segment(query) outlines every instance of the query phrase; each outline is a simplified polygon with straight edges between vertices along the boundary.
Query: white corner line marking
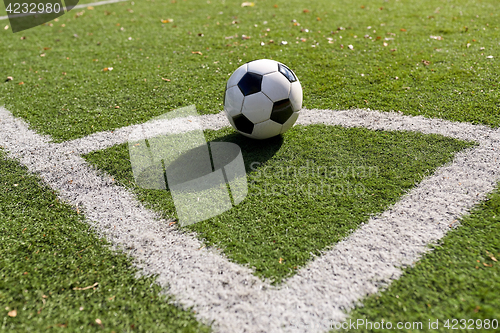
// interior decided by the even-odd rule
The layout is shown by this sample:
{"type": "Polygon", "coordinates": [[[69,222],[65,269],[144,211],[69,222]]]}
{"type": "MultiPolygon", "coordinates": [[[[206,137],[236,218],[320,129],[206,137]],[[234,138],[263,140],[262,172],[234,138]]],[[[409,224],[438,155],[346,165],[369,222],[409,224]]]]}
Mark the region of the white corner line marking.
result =
{"type": "MultiPolygon", "coordinates": [[[[85,137],[61,143],[59,144],[67,151],[72,151],[76,153],[84,155],[97,150],[102,150],[120,144],[128,143],[129,135],[141,125],[131,125],[110,131],[97,132],[85,137]]],[[[147,137],[153,137],[165,134],[173,134],[186,132],[187,130],[196,128],[189,118],[178,118],[170,120],[157,121],[157,128],[150,132],[146,133],[147,137]]],[[[204,130],[209,129],[217,130],[226,127],[230,125],[223,113],[199,116],[199,122],[204,130]]]]}
{"type": "MultiPolygon", "coordinates": [[[[371,218],[348,237],[305,266],[278,288],[256,278],[249,269],[228,261],[222,254],[202,247],[201,242],[192,235],[181,233],[169,226],[154,213],[144,208],[128,190],[115,184],[109,176],[89,166],[80,154],[126,142],[131,126],[110,132],[96,133],[88,137],[58,144],[52,143],[50,137],[37,134],[22,120],[14,117],[5,109],[0,107],[0,144],[32,172],[37,173],[70,204],[81,207],[89,221],[114,244],[122,246],[136,261],[146,274],[158,274],[158,283],[176,297],[179,304],[186,307],[193,306],[202,322],[215,321],[213,327],[219,332],[326,332],[332,323],[346,319],[345,310],[351,309],[362,298],[401,276],[401,266],[412,264],[427,250],[427,244],[444,236],[451,222],[468,212],[471,207],[493,190],[500,175],[500,132],[489,127],[366,110],[333,111],[329,110],[302,110],[298,123],[304,125],[318,123],[351,127],[363,127],[375,130],[397,130],[439,134],[459,139],[479,142],[479,146],[457,153],[452,163],[439,167],[434,174],[426,178],[399,201],[382,214],[371,218]]],[[[222,114],[204,116],[204,128],[224,128],[227,124],[222,114]]]]}

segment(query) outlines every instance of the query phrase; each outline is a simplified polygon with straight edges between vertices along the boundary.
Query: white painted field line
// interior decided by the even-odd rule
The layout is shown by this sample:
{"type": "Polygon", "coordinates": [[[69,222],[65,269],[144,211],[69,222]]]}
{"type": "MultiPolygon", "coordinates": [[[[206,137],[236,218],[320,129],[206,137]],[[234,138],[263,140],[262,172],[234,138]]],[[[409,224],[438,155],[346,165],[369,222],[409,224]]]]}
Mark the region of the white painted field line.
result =
{"type": "Polygon", "coordinates": [[[361,109],[340,111],[311,109],[302,111],[297,123],[302,125],[319,124],[339,125],[345,127],[361,127],[376,130],[407,131],[414,131],[426,134],[439,134],[444,136],[468,141],[483,142],[489,141],[493,131],[490,127],[482,125],[473,125],[469,123],[451,121],[433,118],[428,118],[421,116],[406,116],[401,113],[391,112],[380,112],[367,109],[361,109]]]}
{"type": "MultiPolygon", "coordinates": [[[[340,125],[346,127],[364,127],[376,130],[418,131],[427,134],[439,134],[458,139],[479,142],[486,140],[491,133],[490,127],[430,118],[406,116],[398,113],[378,112],[367,110],[347,110],[343,111],[321,110],[302,110],[297,123],[303,125],[322,123],[332,125],[340,125]]],[[[118,144],[127,143],[128,135],[139,125],[131,125],[114,130],[95,133],[86,137],[62,143],[68,150],[84,154],[94,151],[108,148],[118,144]]],[[[223,112],[217,114],[205,115],[198,117],[204,129],[211,129],[216,130],[230,126],[223,112]]],[[[180,133],[179,125],[186,124],[184,119],[177,119],[173,121],[167,121],[155,131],[151,132],[151,136],[167,133],[180,133]]]]}
{"type": "MultiPolygon", "coordinates": [[[[345,316],[343,310],[350,308],[365,295],[375,292],[380,285],[400,276],[399,266],[413,263],[426,249],[426,244],[443,236],[449,223],[461,215],[493,189],[496,180],[500,178],[500,133],[486,127],[362,110],[354,110],[341,112],[312,110],[302,112],[300,123],[322,123],[390,130],[407,130],[440,134],[480,142],[482,146],[457,154],[452,164],[439,168],[433,176],[427,178],[388,211],[372,219],[346,239],[302,269],[279,290],[272,288],[252,276],[249,271],[220,258],[215,254],[201,250],[202,255],[197,254],[198,241],[168,228],[150,212],[141,207],[130,193],[111,183],[108,177],[101,177],[76,154],[86,144],[99,149],[106,146],[98,138],[120,144],[120,130],[61,144],[50,144],[48,140],[27,129],[24,123],[11,117],[7,110],[0,111],[0,125],[5,131],[0,132],[0,143],[32,170],[39,172],[47,182],[73,204],[81,204],[88,218],[97,222],[98,228],[116,243],[134,247],[130,254],[144,262],[140,265],[146,273],[159,274],[159,284],[170,287],[169,292],[177,296],[183,305],[194,305],[200,319],[216,320],[215,328],[222,332],[318,332],[326,330],[330,320],[342,320],[345,316]],[[219,276],[216,271],[221,267],[229,269],[219,276]],[[188,245],[174,244],[185,240],[188,245]],[[292,320],[299,326],[287,325],[292,320]],[[70,184],[69,179],[79,179],[70,184]],[[180,256],[172,255],[179,250],[180,256]]],[[[206,124],[216,128],[225,124],[219,115],[206,116],[206,124]]]]}
{"type": "MultiPolygon", "coordinates": [[[[86,8],[90,6],[98,6],[116,3],[128,1],[130,0],[108,0],[106,1],[102,1],[91,3],[82,4],[74,6],[72,9],[86,8]]],[[[22,13],[20,14],[15,14],[10,16],[13,18],[28,16],[31,16],[36,15],[41,13],[22,13]]],[[[3,20],[9,19],[9,16],[0,16],[0,21],[3,20]]],[[[63,7],[64,11],[66,12],[68,11],[67,7],[63,7]]]]}
{"type": "MultiPolygon", "coordinates": [[[[107,131],[95,133],[83,138],[76,139],[71,141],[67,141],[60,144],[68,151],[72,151],[79,154],[86,154],[93,151],[105,149],[119,144],[128,143],[129,135],[141,125],[131,125],[111,131],[107,131]]],[[[147,137],[152,137],[167,133],[171,134],[176,133],[181,133],[185,131],[187,126],[193,128],[189,118],[178,118],[171,120],[167,120],[159,122],[157,128],[150,128],[146,133],[147,137]]],[[[204,129],[210,129],[217,130],[230,125],[223,113],[199,116],[199,121],[204,129]]]]}
{"type": "MultiPolygon", "coordinates": [[[[426,178],[392,207],[380,215],[372,218],[347,238],[309,264],[286,282],[287,288],[282,291],[307,303],[313,303],[318,318],[328,318],[337,321],[345,320],[344,315],[339,310],[352,308],[359,300],[401,276],[400,268],[414,263],[427,249],[427,244],[442,238],[455,223],[456,219],[466,214],[473,205],[484,199],[485,195],[493,190],[500,179],[500,131],[495,131],[487,127],[453,123],[435,119],[430,120],[420,117],[402,117],[396,114],[368,114],[357,111],[340,115],[333,111],[329,112],[315,110],[309,113],[310,119],[303,117],[301,123],[332,123],[350,127],[363,125],[367,128],[385,130],[410,130],[426,133],[436,133],[465,140],[478,140],[481,146],[458,153],[451,164],[439,167],[433,175],[426,178]]],[[[309,323],[305,315],[302,324],[309,323]]]]}
{"type": "Polygon", "coordinates": [[[168,227],[168,221],[163,221],[154,213],[144,208],[131,193],[124,188],[115,184],[109,176],[104,175],[88,165],[78,154],[68,152],[60,145],[51,143],[50,137],[40,135],[29,129],[25,121],[13,117],[10,112],[0,106],[0,146],[4,147],[12,158],[16,158],[32,172],[39,174],[48,185],[58,191],[63,199],[73,206],[79,206],[89,221],[96,226],[97,230],[115,244],[122,247],[138,261],[146,274],[159,274],[158,282],[181,301],[184,306],[194,306],[207,322],[214,320],[231,320],[231,312],[236,310],[228,304],[237,304],[239,299],[258,294],[260,290],[270,286],[253,275],[249,269],[228,261],[225,257],[211,250],[207,250],[198,239],[190,235],[181,233],[172,227],[168,227]]]}

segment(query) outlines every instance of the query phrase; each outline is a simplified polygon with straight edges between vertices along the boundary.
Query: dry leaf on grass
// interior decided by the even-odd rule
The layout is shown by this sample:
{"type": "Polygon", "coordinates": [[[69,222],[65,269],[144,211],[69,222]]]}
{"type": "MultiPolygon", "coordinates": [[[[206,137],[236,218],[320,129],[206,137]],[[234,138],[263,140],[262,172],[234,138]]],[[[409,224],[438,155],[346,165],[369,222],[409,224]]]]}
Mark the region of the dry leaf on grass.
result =
{"type": "Polygon", "coordinates": [[[253,2],[243,2],[241,5],[241,7],[251,7],[255,6],[255,3],[253,2]]]}
{"type": "Polygon", "coordinates": [[[85,290],[90,289],[96,287],[99,283],[97,282],[93,284],[93,285],[81,288],[77,287],[74,287],[73,290],[85,290]]]}
{"type": "Polygon", "coordinates": [[[493,254],[487,251],[486,250],[487,255],[491,258],[490,259],[496,262],[498,261],[494,256],[493,254]]]}
{"type": "Polygon", "coordinates": [[[14,310],[8,312],[8,316],[11,317],[16,317],[17,315],[17,310],[14,309],[14,310]]]}
{"type": "Polygon", "coordinates": [[[435,36],[431,35],[430,38],[432,39],[439,40],[443,40],[443,37],[441,36],[435,36]]]}

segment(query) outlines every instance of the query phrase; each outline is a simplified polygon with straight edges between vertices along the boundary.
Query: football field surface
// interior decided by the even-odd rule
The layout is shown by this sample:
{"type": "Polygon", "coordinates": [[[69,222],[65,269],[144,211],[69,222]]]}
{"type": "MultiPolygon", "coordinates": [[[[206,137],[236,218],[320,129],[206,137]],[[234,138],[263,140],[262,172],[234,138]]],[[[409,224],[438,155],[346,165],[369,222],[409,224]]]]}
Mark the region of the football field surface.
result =
{"type": "MultiPolygon", "coordinates": [[[[140,266],[148,274],[158,275],[158,282],[168,288],[182,305],[192,306],[204,319],[216,321],[219,330],[229,332],[244,329],[250,331],[304,331],[326,330],[334,321],[345,320],[343,309],[350,308],[360,297],[374,292],[382,285],[401,275],[400,266],[413,264],[426,249],[427,244],[442,237],[458,218],[493,189],[500,173],[500,165],[488,162],[499,159],[500,152],[495,150],[499,143],[500,133],[487,127],[363,110],[339,111],[304,110],[299,124],[320,124],[365,127],[375,130],[392,130],[415,131],[438,134],[476,142],[480,145],[457,155],[452,163],[437,170],[433,176],[427,178],[388,211],[372,219],[332,249],[301,269],[295,276],[276,288],[254,277],[251,271],[229,262],[212,250],[208,250],[196,239],[167,227],[168,223],[158,219],[144,208],[125,190],[114,184],[110,177],[103,177],[89,167],[78,155],[80,148],[86,152],[126,141],[132,128],[124,128],[108,133],[98,133],[88,138],[57,144],[29,130],[26,124],[2,109],[2,145],[33,172],[39,173],[45,181],[72,205],[82,208],[91,223],[116,244],[120,244],[141,262],[140,266]]],[[[228,125],[222,115],[203,116],[205,129],[217,129],[228,125]]],[[[165,131],[190,131],[190,121],[180,119],[174,126],[164,125],[165,131]]]]}
{"type": "MultiPolygon", "coordinates": [[[[348,319],[423,323],[422,331],[429,331],[427,320],[441,320],[440,331],[446,319],[499,320],[498,300],[489,296],[499,285],[498,244],[500,148],[498,80],[494,72],[498,47],[498,17],[492,1],[477,2],[477,7],[456,2],[402,1],[333,6],[325,1],[316,6],[293,2],[243,4],[180,1],[149,3],[128,2],[103,5],[61,17],[59,21],[14,35],[2,30],[2,74],[14,76],[0,87],[0,145],[3,155],[0,219],[6,235],[1,241],[5,256],[0,300],[4,309],[3,329],[29,330],[44,324],[54,330],[197,331],[240,332],[325,332],[348,319]],[[258,161],[260,168],[246,168],[253,194],[229,213],[187,228],[178,227],[169,192],[143,191],[132,183],[126,145],[133,130],[158,114],[195,103],[201,114],[197,119],[209,140],[240,143],[246,162],[258,161]],[[50,225],[55,218],[29,210],[29,201],[14,202],[20,180],[35,174],[42,192],[65,205],[58,214],[73,214],[87,235],[110,243],[88,260],[99,263],[99,255],[133,264],[126,284],[147,279],[150,288],[133,295],[124,291],[114,317],[134,316],[134,321],[105,319],[106,306],[120,298],[109,294],[104,302],[93,298],[106,287],[95,279],[82,288],[74,281],[55,286],[49,273],[29,272],[14,262],[21,252],[32,253],[40,240],[17,241],[30,226],[50,225]],[[264,141],[268,148],[243,141],[230,128],[221,106],[225,79],[240,63],[257,58],[272,58],[291,65],[303,83],[305,104],[295,127],[278,140],[264,141]],[[259,178],[267,170],[280,170],[280,166],[298,168],[310,165],[343,168],[342,185],[355,182],[365,190],[360,193],[312,194],[299,183],[317,185],[319,175],[288,179],[282,175],[259,178]],[[262,193],[262,188],[290,186],[299,187],[291,196],[262,193]],[[61,305],[53,306],[47,315],[42,309],[61,285],[61,305]],[[353,167],[373,168],[375,175],[347,174],[353,167]],[[98,304],[90,317],[78,318],[89,304],[98,304]],[[62,291],[66,289],[89,294],[84,301],[62,291]],[[38,300],[17,295],[15,291],[38,294],[38,300]],[[13,244],[20,244],[19,252],[9,252],[13,244]],[[161,320],[161,311],[172,315],[161,320]],[[158,36],[171,40],[160,44],[158,36]]],[[[182,134],[196,129],[192,118],[165,121],[156,134],[182,134]]],[[[35,186],[22,187],[29,197],[35,186]]],[[[373,331],[360,326],[350,331],[373,331]]],[[[66,262],[80,251],[59,260],[66,262]]],[[[116,274],[123,280],[127,269],[116,274]]]]}

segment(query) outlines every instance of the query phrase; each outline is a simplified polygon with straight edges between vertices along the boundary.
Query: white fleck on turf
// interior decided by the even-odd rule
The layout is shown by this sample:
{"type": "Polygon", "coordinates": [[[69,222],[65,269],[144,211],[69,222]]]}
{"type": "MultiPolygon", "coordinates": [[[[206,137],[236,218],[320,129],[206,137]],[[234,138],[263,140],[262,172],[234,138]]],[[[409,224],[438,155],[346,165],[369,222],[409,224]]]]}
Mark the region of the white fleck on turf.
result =
{"type": "MultiPolygon", "coordinates": [[[[333,248],[311,262],[277,289],[252,275],[249,269],[230,262],[214,250],[206,250],[194,236],[179,232],[176,228],[170,227],[154,213],[144,208],[129,191],[113,183],[111,177],[90,167],[79,155],[125,142],[134,125],[110,132],[97,133],[84,138],[58,144],[51,143],[50,137],[41,136],[30,130],[24,121],[15,118],[6,110],[0,107],[0,144],[31,171],[37,173],[69,203],[82,209],[90,223],[113,243],[123,248],[134,258],[145,274],[159,274],[158,282],[185,307],[193,306],[199,319],[205,323],[215,320],[213,327],[220,332],[319,332],[327,330],[332,321],[340,321],[346,318],[345,310],[350,309],[365,296],[375,292],[401,275],[401,267],[413,264],[427,249],[427,244],[444,236],[452,223],[493,190],[500,175],[500,132],[487,127],[441,120],[364,110],[335,111],[329,110],[302,110],[298,122],[304,125],[318,123],[351,127],[364,127],[376,130],[398,130],[440,134],[459,139],[478,142],[480,146],[457,153],[452,163],[438,168],[432,176],[426,178],[387,211],[372,218],[333,248]]],[[[219,129],[228,125],[223,114],[201,116],[204,129],[219,129]]],[[[181,119],[176,119],[177,123],[163,124],[163,130],[180,133],[192,128],[181,119]]]]}

